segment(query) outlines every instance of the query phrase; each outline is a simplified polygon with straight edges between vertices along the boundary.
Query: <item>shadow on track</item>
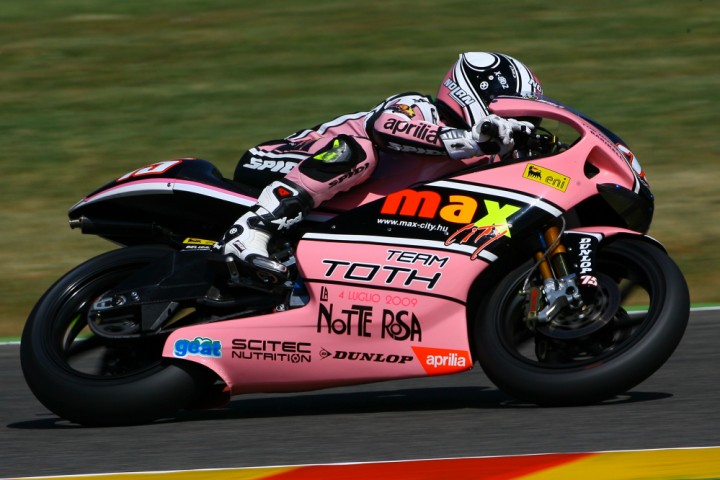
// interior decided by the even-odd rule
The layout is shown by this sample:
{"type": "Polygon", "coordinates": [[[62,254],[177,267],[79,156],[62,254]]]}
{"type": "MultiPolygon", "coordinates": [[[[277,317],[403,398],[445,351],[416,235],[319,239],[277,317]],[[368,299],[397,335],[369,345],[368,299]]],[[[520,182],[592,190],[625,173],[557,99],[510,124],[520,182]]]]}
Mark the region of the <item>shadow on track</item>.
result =
{"type": "MultiPolygon", "coordinates": [[[[239,397],[222,407],[206,410],[189,410],[180,412],[173,418],[156,421],[152,424],[232,420],[248,418],[263,418],[323,415],[426,411],[445,411],[463,409],[489,410],[494,409],[540,409],[544,407],[518,401],[498,390],[485,387],[454,387],[450,388],[418,388],[368,392],[284,394],[280,396],[263,397],[258,394],[250,396],[239,397]]],[[[49,414],[47,418],[17,422],[7,425],[7,428],[35,430],[84,428],[49,414]]],[[[673,394],[658,392],[630,392],[595,405],[601,406],[656,401],[670,398],[673,394]]],[[[576,407],[554,407],[558,408],[582,408],[576,407]]]]}

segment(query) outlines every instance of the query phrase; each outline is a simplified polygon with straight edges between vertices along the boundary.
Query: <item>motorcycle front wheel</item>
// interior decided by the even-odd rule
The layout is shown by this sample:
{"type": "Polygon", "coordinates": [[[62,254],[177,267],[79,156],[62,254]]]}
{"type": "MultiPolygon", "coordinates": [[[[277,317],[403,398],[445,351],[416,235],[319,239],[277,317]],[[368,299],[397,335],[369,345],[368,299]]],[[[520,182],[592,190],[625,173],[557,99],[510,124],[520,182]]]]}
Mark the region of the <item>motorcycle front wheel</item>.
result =
{"type": "Polygon", "coordinates": [[[21,339],[21,365],[28,386],[42,404],[57,415],[72,422],[90,426],[102,426],[144,423],[173,414],[191,403],[213,381],[206,370],[191,363],[171,363],[161,356],[164,336],[129,339],[107,339],[96,335],[87,327],[89,312],[94,301],[137,270],[167,255],[170,249],[153,246],[143,246],[118,249],[98,256],[75,268],[55,283],[37,303],[28,318],[21,339]]]}
{"type": "Polygon", "coordinates": [[[474,323],[473,334],[477,358],[490,380],[502,390],[520,400],[547,406],[591,404],[614,397],[636,386],[658,370],[671,355],[681,340],[689,317],[689,296],[687,284],[679,268],[658,246],[642,239],[620,239],[600,247],[597,258],[598,279],[602,281],[596,308],[613,308],[609,315],[601,311],[599,317],[611,319],[601,328],[588,328],[587,335],[549,335],[526,319],[527,296],[521,293],[528,274],[528,265],[520,267],[508,275],[485,297],[474,323]],[[633,312],[625,303],[641,297],[648,308],[633,312]],[[614,296],[603,292],[615,291],[622,302],[606,300],[614,296]],[[627,296],[630,291],[636,291],[635,296],[627,296]]]}

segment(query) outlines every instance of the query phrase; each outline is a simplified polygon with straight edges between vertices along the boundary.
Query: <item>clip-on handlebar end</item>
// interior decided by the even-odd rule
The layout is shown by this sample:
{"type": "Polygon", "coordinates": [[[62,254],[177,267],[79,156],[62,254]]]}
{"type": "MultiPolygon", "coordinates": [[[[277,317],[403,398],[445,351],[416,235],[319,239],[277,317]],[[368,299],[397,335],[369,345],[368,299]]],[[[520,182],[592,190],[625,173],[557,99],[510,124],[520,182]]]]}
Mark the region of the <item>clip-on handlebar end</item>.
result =
{"type": "MultiPolygon", "coordinates": [[[[521,148],[525,146],[533,135],[532,131],[526,132],[524,128],[523,130],[515,131],[510,132],[510,135],[513,140],[515,148],[521,148]]],[[[487,135],[494,139],[499,139],[499,130],[497,124],[487,121],[486,121],[481,124],[480,131],[482,134],[487,135]]]]}
{"type": "Polygon", "coordinates": [[[486,121],[481,124],[480,132],[485,135],[487,135],[493,138],[497,138],[499,136],[499,132],[496,124],[486,121]]]}

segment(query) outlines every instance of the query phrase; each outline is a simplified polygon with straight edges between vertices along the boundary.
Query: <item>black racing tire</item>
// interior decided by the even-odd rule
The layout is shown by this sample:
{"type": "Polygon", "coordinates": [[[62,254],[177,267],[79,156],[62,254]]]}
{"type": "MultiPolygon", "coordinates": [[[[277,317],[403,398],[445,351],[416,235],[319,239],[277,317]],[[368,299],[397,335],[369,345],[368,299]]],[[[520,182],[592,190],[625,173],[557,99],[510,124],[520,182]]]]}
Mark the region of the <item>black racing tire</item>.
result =
{"type": "Polygon", "coordinates": [[[154,337],[144,340],[107,340],[92,334],[87,325],[87,311],[94,300],[138,269],[168,254],[169,248],[156,246],[137,246],[111,251],[89,260],[72,270],[55,283],[37,303],[28,318],[21,339],[21,365],[28,386],[42,404],[60,417],[87,426],[106,426],[144,423],[172,415],[195,400],[214,379],[205,368],[190,362],[171,362],[161,356],[163,338],[154,337]]]}
{"type": "Polygon", "coordinates": [[[687,284],[680,270],[664,251],[649,241],[637,238],[623,238],[601,246],[596,261],[596,269],[616,284],[638,286],[650,305],[646,313],[639,312],[632,318],[622,306],[603,329],[573,343],[553,340],[553,345],[559,352],[549,361],[548,356],[538,354],[538,342],[551,343],[540,333],[529,329],[524,321],[524,301],[519,294],[528,271],[527,265],[513,271],[499,283],[481,304],[473,326],[473,334],[478,360],[490,380],[503,391],[520,400],[544,406],[564,406],[590,404],[612,398],[633,388],[658,370],[671,355],[681,340],[688,322],[690,303],[687,284]]]}

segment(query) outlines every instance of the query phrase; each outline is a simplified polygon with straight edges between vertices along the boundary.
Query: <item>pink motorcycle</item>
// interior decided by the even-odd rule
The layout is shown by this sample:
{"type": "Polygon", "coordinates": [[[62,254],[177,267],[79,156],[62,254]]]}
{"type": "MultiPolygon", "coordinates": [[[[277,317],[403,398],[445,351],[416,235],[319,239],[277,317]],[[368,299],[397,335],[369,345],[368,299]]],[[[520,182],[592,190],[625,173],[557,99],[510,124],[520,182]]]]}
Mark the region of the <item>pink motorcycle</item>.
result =
{"type": "Polygon", "coordinates": [[[529,138],[517,139],[514,159],[469,167],[435,158],[399,156],[384,158],[370,181],[324,204],[275,245],[276,256],[290,271],[289,279],[257,275],[211,249],[227,227],[254,202],[262,185],[224,178],[211,163],[196,158],[158,162],[129,173],[87,196],[69,211],[71,226],[122,245],[76,267],[50,287],[32,310],[22,336],[21,359],[26,381],[39,400],[58,416],[86,425],[111,425],[147,422],[187,408],[219,406],[238,393],[293,392],[388,380],[465,372],[478,362],[492,382],[515,398],[542,405],[578,405],[601,401],[631,389],[658,370],[678,345],[689,318],[689,295],[684,276],[659,243],[646,234],[653,216],[653,197],[644,174],[628,148],[615,134],[578,112],[548,99],[499,98],[490,106],[494,114],[532,120],[538,127],[529,138]]]}

